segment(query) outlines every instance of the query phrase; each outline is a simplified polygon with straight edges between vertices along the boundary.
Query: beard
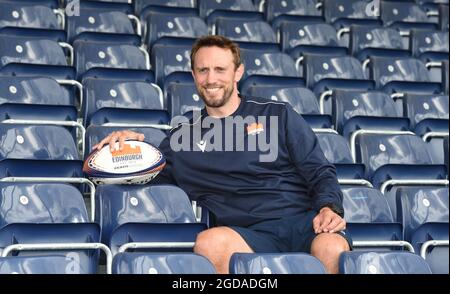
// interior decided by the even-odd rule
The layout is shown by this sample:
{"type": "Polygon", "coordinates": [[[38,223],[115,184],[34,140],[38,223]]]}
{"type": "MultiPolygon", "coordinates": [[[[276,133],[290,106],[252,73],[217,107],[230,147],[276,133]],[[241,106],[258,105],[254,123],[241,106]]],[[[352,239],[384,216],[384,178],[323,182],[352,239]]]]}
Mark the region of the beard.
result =
{"type": "MultiPolygon", "coordinates": [[[[234,91],[234,85],[231,85],[231,87],[220,87],[219,91],[223,90],[223,95],[220,97],[218,92],[215,96],[213,96],[209,93],[202,87],[197,86],[197,90],[200,95],[206,106],[213,108],[219,108],[223,106],[229,101],[231,96],[234,91]]],[[[217,85],[215,85],[208,85],[205,87],[213,87],[217,85]]]]}

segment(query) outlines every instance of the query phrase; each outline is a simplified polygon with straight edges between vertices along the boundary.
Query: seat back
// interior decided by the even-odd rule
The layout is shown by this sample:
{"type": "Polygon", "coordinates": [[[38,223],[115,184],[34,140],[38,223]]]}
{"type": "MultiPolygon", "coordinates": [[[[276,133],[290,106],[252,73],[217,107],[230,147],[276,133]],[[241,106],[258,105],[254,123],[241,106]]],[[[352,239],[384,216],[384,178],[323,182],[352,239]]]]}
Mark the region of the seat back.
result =
{"type": "Polygon", "coordinates": [[[22,3],[18,5],[14,3],[2,2],[2,9],[0,13],[0,29],[4,27],[23,27],[30,28],[53,29],[61,29],[57,18],[50,7],[45,6],[38,3],[35,4],[31,3],[22,3]]]}
{"type": "Polygon", "coordinates": [[[120,11],[113,11],[80,7],[80,15],[66,16],[66,29],[68,36],[68,41],[73,42],[78,35],[85,32],[91,32],[115,34],[134,34],[135,32],[131,21],[125,13],[120,11]]]}
{"type": "Polygon", "coordinates": [[[130,109],[155,110],[162,110],[163,106],[162,95],[156,85],[141,81],[125,81],[106,79],[87,78],[83,81],[84,89],[85,104],[83,108],[85,125],[89,125],[91,117],[93,116],[95,112],[103,108],[130,109]]]}
{"type": "Polygon", "coordinates": [[[264,21],[260,20],[251,20],[228,18],[219,18],[216,22],[216,32],[218,35],[222,35],[234,41],[249,42],[277,43],[276,36],[272,28],[269,24],[264,21]]]}
{"type": "Polygon", "coordinates": [[[326,272],[325,268],[319,260],[311,255],[303,253],[284,253],[280,254],[272,253],[234,253],[231,257],[229,265],[230,274],[325,274],[326,272]]]}
{"type": "Polygon", "coordinates": [[[79,190],[72,186],[67,184],[53,183],[16,183],[0,182],[0,228],[11,223],[69,223],[88,222],[89,220],[83,198],[79,190]]]}
{"type": "Polygon", "coordinates": [[[50,255],[46,256],[16,256],[0,257],[0,274],[88,274],[90,273],[84,265],[72,255],[50,255]]]}
{"type": "Polygon", "coordinates": [[[114,258],[112,272],[114,274],[215,274],[216,272],[210,261],[204,257],[193,253],[128,253],[118,253],[114,258]]]}
{"type": "Polygon", "coordinates": [[[407,252],[370,252],[355,251],[351,252],[345,252],[340,255],[339,262],[339,272],[345,274],[431,274],[431,270],[425,261],[420,256],[407,252]]]}
{"type": "Polygon", "coordinates": [[[104,185],[98,187],[96,194],[97,206],[99,210],[96,214],[98,217],[98,221],[102,226],[102,238],[103,242],[108,243],[113,232],[120,226],[127,223],[195,223],[196,221],[193,210],[188,197],[181,189],[174,186],[152,186],[144,187],[140,186],[132,187],[123,187],[119,185],[104,185]]]}

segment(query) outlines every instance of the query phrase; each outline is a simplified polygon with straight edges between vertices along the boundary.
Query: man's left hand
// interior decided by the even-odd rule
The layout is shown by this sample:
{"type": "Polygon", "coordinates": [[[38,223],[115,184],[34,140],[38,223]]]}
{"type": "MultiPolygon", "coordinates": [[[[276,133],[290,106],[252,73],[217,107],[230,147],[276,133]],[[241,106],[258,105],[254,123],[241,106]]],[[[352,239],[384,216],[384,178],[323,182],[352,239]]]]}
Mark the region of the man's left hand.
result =
{"type": "Polygon", "coordinates": [[[316,234],[323,233],[333,233],[338,232],[346,228],[346,221],[328,207],[323,207],[320,211],[318,215],[313,219],[313,228],[316,234]]]}

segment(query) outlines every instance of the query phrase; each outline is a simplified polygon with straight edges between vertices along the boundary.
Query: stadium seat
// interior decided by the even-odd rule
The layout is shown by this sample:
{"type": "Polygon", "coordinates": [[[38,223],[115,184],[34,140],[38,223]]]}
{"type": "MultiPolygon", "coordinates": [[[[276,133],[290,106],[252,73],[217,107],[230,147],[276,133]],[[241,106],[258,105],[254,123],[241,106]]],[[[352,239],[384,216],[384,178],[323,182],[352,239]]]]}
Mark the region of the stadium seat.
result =
{"type": "Polygon", "coordinates": [[[195,8],[195,2],[190,0],[133,0],[135,15],[140,15],[141,13],[146,7],[151,6],[161,6],[174,7],[195,8]]]}
{"type": "Polygon", "coordinates": [[[68,259],[72,259],[77,262],[70,264],[75,267],[79,263],[84,272],[92,274],[97,273],[99,261],[99,254],[98,249],[101,249],[108,253],[107,257],[110,263],[111,253],[107,247],[99,244],[100,234],[100,229],[98,224],[92,223],[11,223],[0,229],[0,248],[3,258],[13,251],[19,251],[19,256],[25,256],[29,254],[23,251],[32,251],[34,255],[44,256],[58,254],[64,255],[68,259]]]}
{"type": "Polygon", "coordinates": [[[82,166],[83,162],[80,159],[79,152],[72,136],[68,130],[61,126],[24,124],[10,124],[2,123],[0,126],[0,144],[1,148],[0,155],[0,178],[26,178],[30,177],[35,178],[53,178],[47,180],[68,182],[80,184],[83,183],[90,184],[88,180],[82,178],[82,166]]]}
{"type": "Polygon", "coordinates": [[[215,274],[216,272],[210,261],[204,257],[193,253],[118,253],[113,260],[113,266],[112,273],[115,274],[195,274],[215,274]]]}
{"type": "Polygon", "coordinates": [[[346,252],[342,253],[339,259],[339,272],[342,274],[431,274],[431,270],[425,261],[420,257],[412,253],[406,252],[372,252],[354,251],[352,252],[346,252]]]}
{"type": "Polygon", "coordinates": [[[431,268],[433,273],[449,274],[449,233],[448,229],[449,221],[449,210],[448,187],[402,187],[397,190],[396,196],[397,204],[397,219],[403,223],[405,239],[411,242],[417,253],[421,255],[427,261],[431,268]],[[432,244],[427,247],[423,245],[426,241],[438,242],[443,240],[446,244],[432,244]]]}
{"type": "Polygon", "coordinates": [[[406,181],[410,184],[422,184],[426,182],[435,184],[442,183],[446,177],[445,167],[441,165],[434,165],[431,157],[427,150],[426,143],[419,137],[410,132],[371,131],[358,130],[352,135],[350,144],[352,152],[356,162],[365,164],[367,178],[378,188],[384,193],[389,188],[394,185],[398,185],[406,181]]]}
{"type": "Polygon", "coordinates": [[[107,68],[120,70],[124,69],[139,70],[150,70],[150,64],[147,52],[141,48],[133,44],[112,42],[99,42],[87,41],[80,39],[73,42],[75,53],[74,66],[76,67],[78,79],[80,79],[88,70],[96,68],[107,68]]]}
{"type": "Polygon", "coordinates": [[[88,222],[89,218],[82,195],[79,190],[72,186],[67,184],[57,183],[22,183],[0,182],[0,228],[10,223],[69,223],[88,222]]]}
{"type": "MultiPolygon", "coordinates": [[[[134,34],[140,31],[135,32],[132,21],[133,16],[129,16],[121,11],[112,11],[108,10],[92,9],[80,7],[80,15],[66,16],[66,29],[68,37],[68,40],[71,44],[79,34],[90,32],[114,34],[134,34]]],[[[139,27],[140,23],[136,25],[139,27]]]]}
{"type": "Polygon", "coordinates": [[[87,268],[77,260],[75,256],[71,255],[66,256],[62,255],[51,255],[47,256],[16,256],[0,257],[0,274],[4,275],[7,274],[90,274],[87,268]]]}
{"type": "Polygon", "coordinates": [[[264,21],[260,20],[250,20],[234,18],[222,18],[217,19],[215,23],[215,34],[224,36],[234,41],[247,42],[254,42],[277,43],[277,38],[272,28],[269,24],[264,21]]]}
{"type": "Polygon", "coordinates": [[[119,247],[125,243],[146,241],[171,242],[183,241],[188,242],[194,242],[197,234],[206,228],[205,224],[197,223],[192,206],[186,194],[180,189],[174,186],[135,186],[103,185],[98,187],[96,193],[98,205],[97,221],[102,225],[102,242],[109,244],[114,254],[118,251],[119,247]]]}
{"type": "Polygon", "coordinates": [[[441,74],[442,62],[448,60],[449,52],[449,37],[446,32],[438,31],[421,30],[413,29],[409,38],[410,42],[409,47],[413,55],[424,62],[430,73],[431,80],[436,81],[441,81],[441,74]]]}
{"type": "Polygon", "coordinates": [[[71,121],[76,121],[78,108],[74,107],[80,103],[75,97],[72,87],[68,86],[64,83],[59,83],[54,79],[45,77],[13,76],[0,76],[0,120],[3,121],[9,119],[42,120],[71,121]]]}
{"type": "Polygon", "coordinates": [[[336,167],[338,178],[341,182],[344,178],[349,184],[349,179],[353,184],[371,185],[369,182],[365,181],[365,169],[363,164],[358,164],[354,163],[349,146],[346,139],[333,130],[321,129],[313,129],[319,141],[319,143],[324,154],[328,161],[336,167]]]}
{"type": "Polygon", "coordinates": [[[245,73],[243,79],[247,78],[252,75],[280,76],[293,77],[299,77],[299,74],[296,69],[293,62],[292,58],[288,55],[284,53],[267,53],[263,51],[253,50],[241,49],[241,55],[242,61],[245,67],[245,73]]]}
{"type": "MultiPolygon", "coordinates": [[[[148,83],[141,81],[133,81],[106,79],[87,78],[83,81],[85,102],[83,109],[84,122],[87,127],[90,123],[92,118],[95,122],[96,113],[101,110],[107,108],[111,111],[115,111],[123,114],[122,110],[127,109],[135,109],[144,114],[152,115],[152,110],[163,110],[163,98],[162,91],[154,84],[148,83]]],[[[129,123],[136,122],[132,118],[128,118],[129,123]]]]}
{"type": "Polygon", "coordinates": [[[440,82],[432,81],[428,70],[423,62],[414,58],[398,58],[376,57],[371,57],[369,63],[369,77],[377,83],[377,88],[384,91],[389,94],[396,93],[414,93],[441,93],[441,88],[440,82]]]}
{"type": "Polygon", "coordinates": [[[302,65],[302,60],[305,53],[320,54],[327,54],[335,56],[347,54],[347,48],[341,47],[338,41],[335,30],[331,25],[323,23],[313,23],[297,21],[284,21],[280,28],[280,41],[282,48],[282,50],[289,54],[296,62],[296,67],[299,72],[303,74],[302,65]]]}
{"type": "Polygon", "coordinates": [[[374,81],[367,79],[364,73],[361,65],[357,59],[349,56],[336,56],[313,54],[305,54],[303,62],[303,77],[305,78],[307,87],[313,90],[317,97],[319,97],[319,101],[323,100],[326,96],[331,94],[332,90],[339,89],[370,90],[374,88],[374,81]]]}
{"type": "Polygon", "coordinates": [[[172,119],[177,116],[183,115],[188,112],[194,110],[199,110],[204,107],[204,103],[197,92],[196,86],[193,81],[190,83],[172,83],[168,86],[167,93],[167,107],[170,113],[172,119]]]}
{"type": "Polygon", "coordinates": [[[13,63],[49,65],[57,65],[64,66],[68,65],[67,59],[63,49],[57,42],[50,38],[46,38],[43,36],[38,37],[24,36],[16,36],[0,33],[0,37],[2,41],[0,43],[0,56],[3,56],[0,60],[0,68],[8,64],[13,63]]]}
{"type": "Polygon", "coordinates": [[[300,253],[234,253],[231,257],[229,265],[229,270],[231,274],[327,274],[324,265],[316,258],[310,254],[300,253]]]}
{"type": "Polygon", "coordinates": [[[343,203],[347,225],[346,227],[353,240],[353,246],[355,250],[391,250],[405,247],[409,250],[412,250],[412,246],[404,242],[402,227],[401,223],[395,221],[393,217],[388,203],[384,195],[378,190],[373,188],[358,186],[341,186],[343,197],[343,203]]]}
{"type": "Polygon", "coordinates": [[[324,17],[327,23],[333,24],[337,29],[345,27],[349,28],[348,27],[353,24],[370,25],[377,25],[381,24],[379,17],[379,12],[378,7],[374,6],[374,3],[368,1],[364,1],[328,0],[324,0],[322,7],[324,17]]]}
{"type": "Polygon", "coordinates": [[[384,57],[388,57],[392,58],[397,57],[409,57],[412,55],[408,50],[408,44],[404,42],[400,33],[396,29],[390,28],[369,26],[353,25],[350,27],[349,46],[351,55],[355,57],[363,63],[363,68],[366,69],[367,64],[372,56],[384,57]]]}
{"type": "Polygon", "coordinates": [[[284,1],[270,0],[262,1],[259,7],[259,11],[264,11],[266,20],[270,23],[275,23],[283,20],[286,15],[307,16],[321,16],[321,11],[316,8],[317,2],[313,0],[292,0],[284,1]]]}
{"type": "Polygon", "coordinates": [[[163,12],[155,11],[147,12],[145,21],[146,25],[146,33],[144,41],[148,48],[151,48],[155,41],[165,36],[189,38],[196,38],[201,36],[208,35],[208,28],[205,22],[198,16],[196,11],[194,11],[183,9],[174,9],[172,10],[163,10],[163,12]]]}
{"type": "Polygon", "coordinates": [[[22,3],[18,4],[11,2],[2,2],[1,5],[2,9],[0,12],[0,29],[4,27],[22,27],[38,29],[61,29],[60,22],[62,20],[57,18],[62,16],[55,14],[51,8],[39,3],[22,3]]]}
{"type": "Polygon", "coordinates": [[[380,9],[381,17],[384,26],[389,27],[397,28],[403,32],[409,33],[410,30],[415,28],[432,29],[437,29],[437,24],[432,22],[433,21],[420,6],[413,2],[401,1],[394,2],[394,1],[382,1],[380,3],[380,9]]]}
{"type": "Polygon", "coordinates": [[[191,49],[194,39],[188,39],[184,43],[175,45],[176,44],[166,44],[156,43],[152,48],[151,55],[151,59],[152,69],[154,70],[156,83],[161,87],[163,87],[165,78],[170,74],[177,71],[184,72],[191,72],[190,61],[190,53],[191,49]]]}
{"type": "Polygon", "coordinates": [[[197,5],[200,13],[200,17],[205,19],[210,14],[215,10],[222,10],[243,11],[257,11],[252,1],[253,0],[223,0],[219,1],[203,0],[197,0],[197,5]]]}
{"type": "Polygon", "coordinates": [[[392,98],[386,93],[378,91],[351,91],[338,89],[333,91],[330,97],[330,101],[324,100],[323,107],[323,112],[327,113],[331,112],[334,124],[339,133],[343,134],[348,140],[353,132],[361,129],[368,130],[394,130],[405,131],[409,130],[409,119],[401,117],[402,110],[397,108],[392,98]],[[331,111],[328,109],[331,105],[331,111]]]}
{"type": "MultiPolygon", "coordinates": [[[[66,184],[52,183],[19,183],[1,182],[0,187],[0,248],[4,248],[10,245],[19,244],[66,243],[90,243],[99,241],[99,229],[97,224],[89,223],[89,219],[82,195],[75,187],[66,184]],[[9,237],[12,233],[13,238],[9,237]]],[[[91,273],[96,273],[98,261],[98,253],[92,252],[65,252],[66,257],[75,257],[91,273]]]]}

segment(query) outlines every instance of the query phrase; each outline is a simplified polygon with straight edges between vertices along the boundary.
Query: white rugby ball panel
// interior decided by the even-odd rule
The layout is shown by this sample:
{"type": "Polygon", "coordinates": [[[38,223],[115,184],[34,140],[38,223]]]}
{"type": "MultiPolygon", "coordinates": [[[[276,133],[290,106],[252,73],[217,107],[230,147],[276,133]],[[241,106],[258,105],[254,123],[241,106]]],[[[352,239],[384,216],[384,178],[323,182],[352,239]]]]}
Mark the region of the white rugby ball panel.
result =
{"type": "Polygon", "coordinates": [[[94,183],[101,184],[145,184],[155,177],[165,167],[165,160],[164,156],[159,149],[145,142],[135,141],[126,141],[122,150],[117,150],[119,143],[117,142],[115,146],[115,150],[111,153],[109,145],[104,146],[101,150],[94,150],[86,159],[84,163],[83,170],[94,183]]]}

